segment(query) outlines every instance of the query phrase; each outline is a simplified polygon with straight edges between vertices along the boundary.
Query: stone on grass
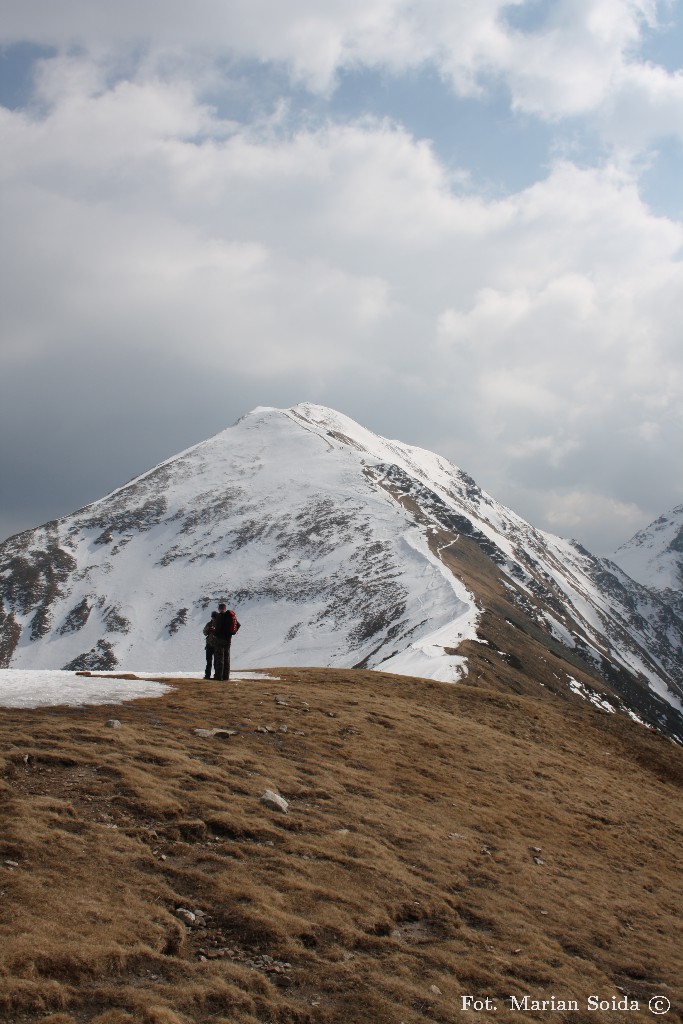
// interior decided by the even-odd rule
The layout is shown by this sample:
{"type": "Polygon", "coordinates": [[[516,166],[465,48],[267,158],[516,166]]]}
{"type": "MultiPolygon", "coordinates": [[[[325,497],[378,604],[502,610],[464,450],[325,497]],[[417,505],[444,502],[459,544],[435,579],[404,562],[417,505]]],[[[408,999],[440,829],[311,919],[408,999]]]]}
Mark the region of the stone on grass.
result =
{"type": "Polygon", "coordinates": [[[196,921],[196,914],[186,908],[178,907],[176,910],[176,915],[184,920],[186,923],[191,924],[196,921]]]}
{"type": "Polygon", "coordinates": [[[261,798],[261,802],[270,808],[284,813],[288,813],[289,802],[277,793],[270,789],[266,789],[261,798]]]}
{"type": "Polygon", "coordinates": [[[239,734],[237,730],[226,728],[216,728],[208,729],[196,728],[193,730],[194,734],[202,738],[211,738],[228,739],[239,734]]]}

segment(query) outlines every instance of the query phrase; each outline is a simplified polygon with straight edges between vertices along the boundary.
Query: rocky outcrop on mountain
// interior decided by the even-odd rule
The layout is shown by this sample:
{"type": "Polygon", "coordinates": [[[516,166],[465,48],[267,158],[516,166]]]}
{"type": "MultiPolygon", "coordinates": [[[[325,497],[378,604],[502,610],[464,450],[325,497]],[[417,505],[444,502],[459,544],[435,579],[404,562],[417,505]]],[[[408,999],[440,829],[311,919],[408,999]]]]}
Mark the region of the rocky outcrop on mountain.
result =
{"type": "MultiPolygon", "coordinates": [[[[539,531],[480,489],[471,477],[438,455],[376,435],[333,410],[306,404],[287,410],[257,408],[231,428],[173,458],[73,515],[9,539],[0,548],[0,663],[20,668],[200,670],[203,664],[203,626],[214,603],[224,598],[238,610],[243,626],[233,653],[243,665],[313,664],[372,668],[455,681],[467,671],[464,648],[493,636],[492,620],[561,660],[564,670],[544,682],[573,699],[595,698],[683,739],[682,662],[683,616],[673,603],[611,562],[595,557],[576,544],[539,531]]],[[[496,651],[526,684],[524,649],[496,651]]]]}
{"type": "Polygon", "coordinates": [[[101,638],[91,650],[76,657],[65,665],[64,669],[68,671],[82,671],[86,670],[97,671],[107,671],[116,668],[118,663],[112,644],[106,639],[101,638]]]}

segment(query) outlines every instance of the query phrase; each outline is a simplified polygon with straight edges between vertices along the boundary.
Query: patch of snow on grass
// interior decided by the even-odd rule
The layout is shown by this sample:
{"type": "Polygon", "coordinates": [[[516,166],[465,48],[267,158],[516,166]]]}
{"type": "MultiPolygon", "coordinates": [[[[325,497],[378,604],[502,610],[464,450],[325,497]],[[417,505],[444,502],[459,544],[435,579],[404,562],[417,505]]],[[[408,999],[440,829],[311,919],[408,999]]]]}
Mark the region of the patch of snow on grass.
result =
{"type": "Polygon", "coordinates": [[[32,708],[63,705],[72,706],[117,704],[139,698],[160,696],[173,688],[165,684],[150,680],[126,680],[115,677],[101,678],[85,676],[62,670],[26,670],[4,669],[0,671],[0,706],[11,708],[32,708]]]}
{"type": "MultiPolygon", "coordinates": [[[[177,671],[150,672],[146,671],[143,672],[131,670],[131,674],[144,679],[160,680],[165,678],[176,679],[195,679],[199,681],[206,681],[202,673],[193,672],[192,673],[177,671]]],[[[246,681],[258,679],[265,679],[275,681],[279,681],[280,677],[254,671],[246,671],[232,670],[230,676],[230,681],[242,680],[246,681]]],[[[116,672],[104,673],[113,678],[117,676],[116,672]]]]}
{"type": "Polygon", "coordinates": [[[591,690],[584,684],[568,675],[569,686],[572,691],[584,699],[589,701],[597,707],[610,713],[616,713],[616,709],[604,698],[595,692],[591,690]]]}

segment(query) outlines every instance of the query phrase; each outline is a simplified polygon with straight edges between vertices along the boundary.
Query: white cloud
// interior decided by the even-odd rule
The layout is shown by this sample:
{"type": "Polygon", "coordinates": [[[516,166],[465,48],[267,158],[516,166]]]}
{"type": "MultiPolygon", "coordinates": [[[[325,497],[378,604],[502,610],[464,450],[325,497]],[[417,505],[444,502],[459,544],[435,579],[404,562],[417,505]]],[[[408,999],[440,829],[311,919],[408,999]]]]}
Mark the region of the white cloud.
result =
{"type": "Polygon", "coordinates": [[[578,489],[573,491],[552,491],[543,495],[539,516],[547,523],[549,531],[562,536],[574,537],[578,534],[588,531],[594,536],[600,537],[600,553],[608,554],[616,550],[620,538],[629,538],[637,531],[642,521],[642,509],[634,502],[626,502],[585,490],[578,489]]]}
{"type": "Polygon", "coordinates": [[[657,5],[647,0],[558,0],[548,8],[548,20],[534,32],[515,32],[511,34],[505,69],[509,75],[514,104],[521,109],[548,117],[580,114],[600,107],[613,90],[615,79],[621,75],[640,39],[643,21],[654,18],[657,5]]]}
{"type": "Polygon", "coordinates": [[[660,67],[649,64],[630,64],[622,68],[613,89],[605,99],[598,116],[600,130],[604,138],[615,150],[628,158],[647,152],[648,148],[663,138],[674,137],[683,142],[683,72],[669,73],[660,67]]]}
{"type": "Polygon", "coordinates": [[[480,0],[476,3],[448,0],[326,0],[252,0],[248,5],[236,0],[198,0],[194,5],[166,0],[124,0],[115,5],[84,0],[62,0],[58,7],[50,0],[24,0],[5,11],[0,36],[5,44],[24,39],[65,48],[77,43],[100,55],[147,48],[147,66],[153,66],[155,53],[161,68],[170,55],[192,52],[208,61],[220,55],[282,63],[296,79],[314,91],[331,91],[339,70],[363,66],[402,72],[432,63],[461,95],[478,94],[492,77],[508,84],[514,108],[549,119],[598,113],[610,131],[618,134],[620,124],[631,110],[648,139],[652,133],[681,133],[681,77],[638,59],[644,28],[654,26],[670,5],[663,0],[559,0],[545,7],[546,17],[530,31],[513,28],[506,19],[508,11],[535,9],[532,0],[480,0]]]}
{"type": "MultiPolygon", "coordinates": [[[[681,225],[648,211],[627,168],[581,169],[568,161],[555,163],[535,185],[503,199],[487,199],[466,190],[466,175],[441,163],[432,147],[391,122],[374,119],[311,126],[290,119],[285,109],[247,125],[221,119],[189,80],[140,69],[129,79],[112,74],[108,60],[63,55],[43,63],[39,84],[40,106],[31,113],[0,110],[3,227],[12,259],[0,283],[4,321],[1,367],[8,376],[19,363],[58,351],[65,374],[75,376],[96,349],[122,351],[122,362],[171,365],[179,378],[197,365],[230,381],[298,379],[300,395],[343,405],[339,397],[363,386],[382,404],[404,410],[406,439],[438,446],[419,431],[425,421],[444,425],[444,450],[504,501],[518,495],[541,525],[571,524],[584,516],[585,530],[596,530],[593,508],[624,522],[655,495],[648,472],[668,452],[668,479],[680,479],[680,412],[683,396],[681,225]]],[[[497,66],[514,66],[513,33],[495,20],[502,4],[453,5],[434,1],[421,38],[441,24],[440,55],[449,29],[463,28],[461,69],[481,70],[478,53],[495,53],[497,66]]],[[[289,10],[291,33],[299,12],[310,33],[329,34],[331,54],[365,49],[364,60],[383,59],[380,42],[350,32],[374,17],[376,34],[401,5],[388,3],[344,8],[296,5],[289,10]]],[[[641,6],[596,4],[606,18],[590,29],[610,51],[617,70],[630,38],[616,14],[629,13],[632,35],[641,6]]],[[[589,7],[562,10],[583,39],[589,7]]],[[[258,37],[259,27],[243,10],[222,5],[244,21],[240,31],[258,37]]],[[[322,82],[335,61],[326,56],[319,68],[298,68],[322,82]]],[[[169,34],[186,18],[186,6],[169,10],[169,34]]],[[[401,62],[401,37],[394,37],[391,61],[401,62]]],[[[272,35],[293,62],[298,50],[272,35]]]]}

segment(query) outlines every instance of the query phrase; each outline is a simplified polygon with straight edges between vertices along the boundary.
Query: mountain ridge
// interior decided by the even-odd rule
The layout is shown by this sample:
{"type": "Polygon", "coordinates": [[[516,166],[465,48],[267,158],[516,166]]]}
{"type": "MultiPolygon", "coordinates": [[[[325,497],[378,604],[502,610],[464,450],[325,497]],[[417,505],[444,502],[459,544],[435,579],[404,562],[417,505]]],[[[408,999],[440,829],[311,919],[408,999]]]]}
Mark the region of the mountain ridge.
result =
{"type": "Polygon", "coordinates": [[[201,628],[214,601],[226,596],[238,608],[244,625],[235,648],[242,662],[264,666],[284,663],[369,667],[456,682],[468,671],[467,658],[499,637],[492,659],[516,658],[521,685],[556,685],[544,667],[542,649],[563,661],[557,690],[629,714],[683,741],[683,692],[680,681],[683,617],[663,596],[631,579],[616,563],[597,558],[575,543],[537,530],[480,488],[468,474],[433,452],[379,436],[343,414],[310,402],[287,409],[259,406],[225,430],[168,459],[70,516],[18,535],[0,545],[0,664],[24,668],[183,670],[201,666],[201,628]]]}

